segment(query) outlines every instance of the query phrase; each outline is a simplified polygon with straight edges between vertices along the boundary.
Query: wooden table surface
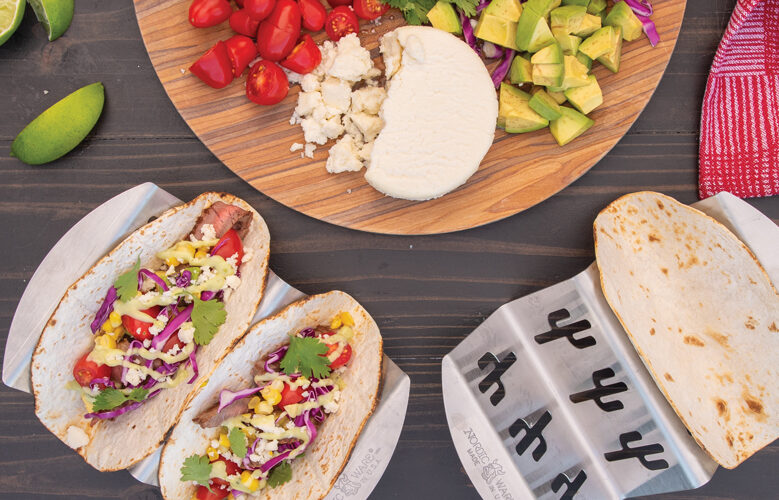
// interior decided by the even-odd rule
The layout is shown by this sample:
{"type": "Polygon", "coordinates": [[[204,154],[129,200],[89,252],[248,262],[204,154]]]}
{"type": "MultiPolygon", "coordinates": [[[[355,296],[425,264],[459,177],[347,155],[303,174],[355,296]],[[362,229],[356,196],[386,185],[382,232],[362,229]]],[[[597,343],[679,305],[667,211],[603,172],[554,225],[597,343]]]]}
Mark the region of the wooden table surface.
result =
{"type": "MultiPolygon", "coordinates": [[[[270,266],[278,275],[308,294],[340,289],[352,294],[371,312],[383,331],[386,352],[413,380],[404,430],[392,461],[372,498],[478,498],[453,449],[441,400],[440,359],[501,304],[574,276],[593,260],[591,222],[599,210],[616,197],[636,190],[658,190],[687,203],[696,201],[699,112],[709,66],[736,0],[690,0],[676,51],[655,96],[625,138],[586,175],[554,197],[525,212],[487,226],[453,234],[421,237],[380,236],[339,228],[296,213],[251,188],[216,160],[191,132],[170,103],[153,70],[139,34],[131,0],[77,0],[74,22],[64,37],[50,44],[29,9],[16,35],[0,48],[0,224],[5,240],[0,276],[0,343],[3,347],[14,310],[27,282],[46,253],[72,224],[106,199],[141,182],[152,181],[184,200],[207,190],[224,190],[246,199],[264,215],[272,235],[270,266]],[[107,107],[91,136],[68,156],[47,166],[30,167],[7,155],[12,140],[30,119],[71,91],[96,80],[105,83],[107,107]]],[[[0,385],[0,498],[160,498],[158,489],[138,483],[126,472],[98,473],[37,422],[31,396],[0,385]]],[[[735,470],[719,469],[709,484],[696,491],[668,495],[663,498],[776,498],[779,485],[779,444],[774,443],[735,470]]],[[[775,221],[779,220],[779,198],[749,201],[775,221]]]]}

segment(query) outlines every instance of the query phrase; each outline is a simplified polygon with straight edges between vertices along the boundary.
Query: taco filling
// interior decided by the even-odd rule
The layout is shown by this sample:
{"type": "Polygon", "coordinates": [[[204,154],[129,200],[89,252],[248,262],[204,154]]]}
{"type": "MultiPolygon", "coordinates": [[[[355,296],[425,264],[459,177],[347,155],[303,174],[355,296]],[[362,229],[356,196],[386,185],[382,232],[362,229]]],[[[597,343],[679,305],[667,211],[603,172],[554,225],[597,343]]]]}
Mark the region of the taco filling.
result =
{"type": "Polygon", "coordinates": [[[244,252],[242,240],[249,228],[251,213],[238,207],[217,201],[202,213],[189,237],[156,254],[153,264],[142,269],[139,258],[134,267],[117,277],[90,326],[94,336],[94,347],[77,360],[73,368],[74,381],[68,386],[80,391],[89,419],[109,419],[135,409],[164,389],[195,381],[198,375],[196,356],[199,347],[209,343],[226,319],[224,301],[241,284],[239,267],[252,257],[244,252]]]}
{"type": "Polygon", "coordinates": [[[289,344],[281,347],[256,363],[255,386],[236,392],[221,390],[219,402],[192,419],[203,428],[220,428],[203,455],[192,455],[185,460],[181,470],[181,481],[192,481],[198,485],[194,498],[202,500],[220,500],[231,495],[236,499],[258,495],[266,488],[274,488],[292,479],[291,462],[303,454],[316,438],[318,429],[329,416],[337,412],[343,384],[342,376],[352,355],[353,317],[347,312],[341,312],[334,317],[329,325],[306,328],[289,336],[289,344]]]}

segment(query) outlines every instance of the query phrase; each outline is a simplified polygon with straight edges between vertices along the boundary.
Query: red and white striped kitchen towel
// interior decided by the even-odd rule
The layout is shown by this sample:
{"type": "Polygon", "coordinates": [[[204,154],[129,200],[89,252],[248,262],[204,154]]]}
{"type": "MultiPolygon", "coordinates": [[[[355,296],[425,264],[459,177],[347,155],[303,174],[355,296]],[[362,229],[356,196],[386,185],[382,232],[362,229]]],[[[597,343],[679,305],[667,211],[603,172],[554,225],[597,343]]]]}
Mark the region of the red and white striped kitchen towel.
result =
{"type": "Polygon", "coordinates": [[[709,77],[703,103],[701,125],[699,171],[699,194],[702,199],[725,190],[741,198],[769,196],[779,194],[779,0],[738,0],[726,31],[716,53],[709,77]]]}

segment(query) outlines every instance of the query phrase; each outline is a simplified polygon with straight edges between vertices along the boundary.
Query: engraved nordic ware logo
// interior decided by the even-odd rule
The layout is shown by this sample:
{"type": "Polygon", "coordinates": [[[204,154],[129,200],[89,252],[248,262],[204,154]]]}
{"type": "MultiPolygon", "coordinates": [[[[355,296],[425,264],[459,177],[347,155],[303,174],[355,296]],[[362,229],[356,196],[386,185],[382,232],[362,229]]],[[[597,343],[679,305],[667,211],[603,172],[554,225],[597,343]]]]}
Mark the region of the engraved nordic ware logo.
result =
{"type": "Polygon", "coordinates": [[[483,478],[495,499],[509,500],[513,499],[508,487],[500,477],[506,473],[503,467],[499,462],[497,458],[491,460],[481,443],[477,435],[471,427],[462,431],[465,438],[471,446],[466,450],[474,465],[482,467],[481,477],[483,478]]]}
{"type": "Polygon", "coordinates": [[[340,492],[335,495],[335,500],[340,500],[350,496],[356,495],[363,483],[370,479],[373,475],[380,463],[379,455],[382,448],[377,449],[369,448],[365,455],[355,461],[350,461],[349,468],[342,473],[334,486],[334,490],[340,492]]]}
{"type": "Polygon", "coordinates": [[[506,474],[503,468],[499,463],[497,459],[495,459],[490,463],[483,467],[481,477],[488,483],[486,484],[491,484],[492,482],[497,476],[506,474]]]}

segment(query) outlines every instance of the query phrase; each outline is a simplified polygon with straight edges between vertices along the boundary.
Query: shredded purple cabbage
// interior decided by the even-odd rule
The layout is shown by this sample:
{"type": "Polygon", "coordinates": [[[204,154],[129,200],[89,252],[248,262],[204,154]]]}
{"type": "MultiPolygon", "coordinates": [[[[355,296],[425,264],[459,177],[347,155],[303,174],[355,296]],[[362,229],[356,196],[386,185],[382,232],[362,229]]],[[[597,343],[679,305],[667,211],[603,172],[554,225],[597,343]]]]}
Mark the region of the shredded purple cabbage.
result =
{"type": "Polygon", "coordinates": [[[316,337],[316,332],[313,328],[309,327],[302,330],[298,333],[298,336],[303,338],[310,337],[316,337]]]}
{"type": "Polygon", "coordinates": [[[153,281],[164,290],[168,292],[168,287],[164,280],[159,276],[155,273],[149,270],[145,269],[140,269],[138,273],[138,284],[139,290],[142,286],[145,278],[151,279],[153,281]]]}
{"type": "Polygon", "coordinates": [[[101,385],[106,387],[115,388],[115,385],[113,381],[111,381],[109,377],[105,377],[101,378],[97,378],[90,381],[89,384],[90,389],[94,390],[96,386],[101,385]]]}
{"type": "Polygon", "coordinates": [[[113,304],[117,298],[117,292],[116,288],[112,286],[107,292],[103,302],[90,326],[93,334],[97,332],[102,324],[107,320],[110,313],[113,309],[113,304]]]}
{"type": "Polygon", "coordinates": [[[276,452],[281,453],[285,451],[291,451],[298,448],[301,444],[302,442],[298,440],[294,440],[292,441],[287,443],[283,443],[278,446],[278,451],[276,452]]]}
{"type": "Polygon", "coordinates": [[[176,286],[183,288],[189,286],[191,282],[191,278],[192,274],[189,270],[183,270],[179,276],[176,280],[176,286]]]}
{"type": "Polygon", "coordinates": [[[157,350],[161,350],[164,345],[167,341],[179,328],[181,324],[189,320],[194,306],[193,304],[189,304],[187,308],[182,311],[176,316],[168,322],[166,326],[152,341],[151,347],[157,350]]]}
{"type": "Polygon", "coordinates": [[[236,401],[254,395],[267,385],[250,388],[235,392],[225,389],[220,392],[219,400],[220,402],[217,410],[217,414],[225,408],[236,401]]]}
{"type": "Polygon", "coordinates": [[[207,301],[212,299],[216,296],[218,292],[210,291],[203,291],[200,296],[200,300],[207,301]]]}
{"type": "Polygon", "coordinates": [[[491,0],[480,0],[480,1],[476,8],[476,12],[479,13],[491,3],[491,0]]]}
{"type": "Polygon", "coordinates": [[[266,462],[259,467],[263,473],[268,471],[288,457],[291,451],[287,451],[277,455],[266,462]]]}
{"type": "Polygon", "coordinates": [[[660,41],[660,37],[658,32],[654,23],[650,18],[653,13],[653,8],[649,0],[624,0],[633,11],[642,23],[643,30],[653,47],[657,45],[660,41]]]}
{"type": "Polygon", "coordinates": [[[270,366],[273,364],[280,361],[286,353],[288,349],[288,346],[283,346],[270,354],[265,363],[264,368],[267,373],[276,373],[274,369],[270,366]]]}
{"type": "Polygon", "coordinates": [[[484,56],[489,59],[497,59],[501,57],[504,53],[504,49],[490,42],[484,42],[482,45],[482,52],[484,56]]]}
{"type": "MultiPolygon", "coordinates": [[[[121,382],[129,387],[137,387],[134,385],[128,384],[126,379],[126,375],[129,369],[127,366],[123,366],[122,371],[121,378],[121,382]]],[[[131,341],[128,347],[127,351],[134,349],[143,347],[143,344],[139,340],[135,339],[136,340],[131,341]]],[[[133,355],[126,354],[123,360],[132,362],[133,355]]]]}
{"type": "Polygon", "coordinates": [[[481,54],[470,20],[464,13],[462,10],[458,9],[458,11],[463,30],[463,35],[466,42],[477,54],[481,55],[481,54]]]}
{"type": "Polygon", "coordinates": [[[88,418],[107,419],[114,418],[129,411],[136,409],[150,399],[158,394],[162,390],[158,390],[149,394],[144,400],[137,402],[133,402],[124,406],[110,410],[98,412],[88,413],[84,415],[84,418],[88,418]]]}
{"type": "Polygon", "coordinates": [[[192,384],[197,378],[199,373],[197,364],[196,359],[196,353],[198,349],[197,344],[190,354],[189,358],[189,362],[192,367],[193,371],[193,375],[190,380],[188,380],[187,384],[192,384]]]}
{"type": "Polygon", "coordinates": [[[515,51],[511,49],[505,49],[503,58],[499,64],[493,72],[491,76],[493,83],[497,89],[499,88],[501,83],[505,78],[510,68],[513,59],[515,54],[515,51]]]}
{"type": "Polygon", "coordinates": [[[628,5],[634,12],[635,14],[647,17],[651,16],[653,13],[653,8],[649,0],[624,0],[628,5]]]}

